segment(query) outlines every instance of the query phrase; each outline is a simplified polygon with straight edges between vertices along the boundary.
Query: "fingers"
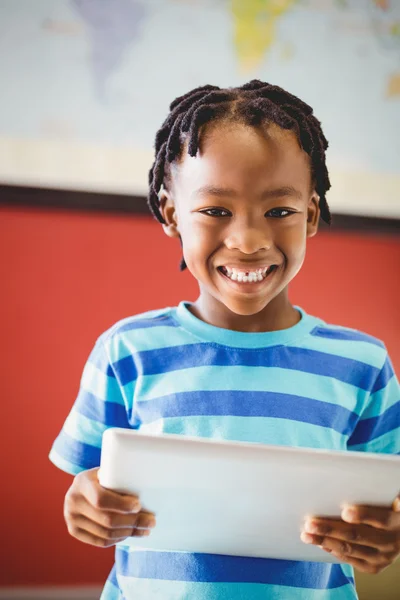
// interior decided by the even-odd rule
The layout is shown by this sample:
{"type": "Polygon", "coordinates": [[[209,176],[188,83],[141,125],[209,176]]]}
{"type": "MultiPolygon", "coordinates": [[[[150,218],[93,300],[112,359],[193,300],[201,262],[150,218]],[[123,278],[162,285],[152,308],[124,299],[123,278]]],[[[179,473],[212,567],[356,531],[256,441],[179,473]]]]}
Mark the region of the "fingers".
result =
{"type": "Polygon", "coordinates": [[[377,529],[367,525],[359,524],[351,524],[338,520],[329,520],[313,518],[307,519],[303,529],[306,533],[315,535],[321,537],[326,537],[334,538],[342,542],[369,547],[375,549],[380,552],[395,552],[400,550],[399,545],[398,533],[381,529],[377,529]]]}
{"type": "Polygon", "coordinates": [[[97,477],[98,469],[93,469],[76,476],[72,485],[66,495],[64,505],[64,515],[69,533],[74,537],[88,544],[103,547],[109,547],[129,537],[140,537],[149,535],[151,530],[156,524],[154,514],[140,509],[140,502],[136,496],[119,494],[105,489],[100,486],[97,477]]]}
{"type": "Polygon", "coordinates": [[[111,545],[117,543],[117,540],[121,540],[131,536],[134,528],[134,527],[114,529],[108,529],[82,515],[76,515],[73,521],[73,525],[70,529],[70,533],[73,534],[80,531],[110,543],[111,545]]]}
{"type": "Polygon", "coordinates": [[[138,513],[141,508],[139,500],[136,496],[130,495],[119,494],[101,487],[98,481],[98,467],[81,473],[75,477],[75,485],[92,506],[97,509],[123,513],[138,513]]]}
{"type": "Polygon", "coordinates": [[[352,565],[362,571],[369,573],[378,573],[391,564],[397,556],[397,552],[383,553],[376,548],[354,544],[333,538],[306,534],[302,532],[301,539],[306,543],[312,543],[319,546],[325,551],[332,554],[341,562],[345,562],[352,565]]]}
{"type": "Polygon", "coordinates": [[[132,527],[125,528],[109,529],[104,527],[82,515],[78,515],[74,520],[74,529],[84,531],[112,544],[114,544],[129,537],[141,537],[150,535],[150,529],[143,527],[139,528],[139,522],[132,527]]]}
{"type": "Polygon", "coordinates": [[[74,505],[70,506],[66,503],[65,510],[65,518],[69,532],[72,536],[82,539],[82,531],[97,538],[96,545],[107,547],[129,537],[141,537],[150,535],[151,530],[155,525],[155,519],[153,514],[143,511],[138,514],[124,515],[116,513],[104,511],[97,511],[82,497],[80,501],[74,505]]]}
{"type": "Polygon", "coordinates": [[[87,531],[77,528],[72,530],[69,529],[69,533],[75,538],[84,543],[99,547],[105,548],[110,547],[114,545],[119,542],[123,541],[125,538],[109,540],[99,537],[87,531]]]}
{"type": "Polygon", "coordinates": [[[111,530],[125,528],[132,529],[139,526],[143,528],[151,528],[155,526],[155,518],[153,514],[142,510],[140,513],[119,513],[108,510],[100,510],[95,508],[87,501],[85,497],[82,496],[76,499],[74,506],[74,510],[75,514],[80,514],[104,528],[111,530]]]}
{"type": "Polygon", "coordinates": [[[364,519],[367,514],[372,522],[380,522],[381,526],[377,527],[352,520],[351,523],[338,519],[331,519],[314,517],[306,519],[301,537],[303,543],[318,545],[325,551],[331,553],[341,562],[345,562],[366,573],[378,573],[394,562],[400,551],[400,530],[386,529],[381,525],[385,519],[387,523],[391,523],[389,515],[392,511],[388,508],[362,507],[351,507],[355,509],[352,519],[364,519]]]}
{"type": "Polygon", "coordinates": [[[350,556],[343,557],[341,556],[336,556],[340,562],[344,562],[352,566],[358,570],[365,573],[372,574],[377,574],[381,572],[390,565],[393,561],[391,560],[381,564],[376,564],[360,559],[354,558],[350,556]]]}
{"type": "Polygon", "coordinates": [[[327,536],[326,537],[301,533],[301,539],[306,543],[311,543],[320,547],[324,550],[337,556],[343,557],[346,556],[359,559],[366,561],[373,561],[383,554],[378,549],[367,546],[363,546],[358,544],[352,544],[348,542],[327,536]]]}
{"type": "Polygon", "coordinates": [[[382,507],[360,506],[346,506],[343,510],[341,515],[343,520],[350,523],[362,523],[379,529],[390,530],[396,530],[400,529],[400,500],[396,498],[392,508],[382,507]]]}

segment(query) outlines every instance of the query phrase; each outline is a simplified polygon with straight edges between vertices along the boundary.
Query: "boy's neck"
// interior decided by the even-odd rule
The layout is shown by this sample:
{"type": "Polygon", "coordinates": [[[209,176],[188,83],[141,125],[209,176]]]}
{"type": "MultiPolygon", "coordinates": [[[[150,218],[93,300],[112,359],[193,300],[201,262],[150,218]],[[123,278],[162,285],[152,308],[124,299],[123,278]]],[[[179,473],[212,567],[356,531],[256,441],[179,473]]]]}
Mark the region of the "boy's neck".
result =
{"type": "Polygon", "coordinates": [[[223,304],[210,295],[200,294],[199,298],[189,308],[194,316],[213,326],[240,332],[265,332],[283,330],[291,327],[297,324],[301,318],[300,314],[289,301],[286,290],[284,290],[257,314],[249,315],[240,315],[232,312],[223,304]]]}

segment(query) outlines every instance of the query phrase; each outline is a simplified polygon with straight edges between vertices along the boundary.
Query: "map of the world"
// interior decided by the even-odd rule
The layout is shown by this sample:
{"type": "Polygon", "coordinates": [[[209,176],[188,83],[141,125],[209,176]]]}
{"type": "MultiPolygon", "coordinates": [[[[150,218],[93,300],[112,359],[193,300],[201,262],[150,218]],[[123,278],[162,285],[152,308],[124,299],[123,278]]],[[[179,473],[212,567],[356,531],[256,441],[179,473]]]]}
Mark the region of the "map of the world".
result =
{"type": "Polygon", "coordinates": [[[329,200],[334,211],[400,217],[400,0],[57,0],[2,0],[0,7],[0,178],[1,182],[127,193],[145,194],[154,136],[167,112],[170,100],[194,87],[208,83],[223,86],[234,86],[256,78],[280,85],[312,105],[330,143],[327,159],[333,185],[329,200]]]}

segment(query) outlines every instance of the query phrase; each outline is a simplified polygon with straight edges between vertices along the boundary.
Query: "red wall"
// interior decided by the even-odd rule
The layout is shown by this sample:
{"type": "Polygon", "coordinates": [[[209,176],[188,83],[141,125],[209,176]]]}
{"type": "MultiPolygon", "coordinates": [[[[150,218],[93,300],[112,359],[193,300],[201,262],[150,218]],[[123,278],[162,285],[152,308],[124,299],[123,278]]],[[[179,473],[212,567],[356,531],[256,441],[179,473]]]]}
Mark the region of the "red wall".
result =
{"type": "MultiPolygon", "coordinates": [[[[2,467],[2,530],[0,585],[102,583],[112,565],[112,551],[92,548],[75,541],[67,534],[62,515],[63,496],[73,478],[55,469],[47,459],[48,451],[64,420],[76,395],[83,366],[96,337],[118,319],[143,311],[177,303],[180,299],[195,299],[196,284],[187,273],[180,273],[178,267],[180,256],[179,247],[165,236],[160,226],[148,218],[42,210],[4,208],[0,209],[0,230],[1,340],[1,394],[3,457],[5,463],[2,467]]],[[[332,322],[361,329],[385,340],[398,371],[400,367],[400,320],[399,301],[400,239],[339,233],[322,233],[311,241],[305,266],[292,285],[292,300],[307,310],[332,322]]]]}

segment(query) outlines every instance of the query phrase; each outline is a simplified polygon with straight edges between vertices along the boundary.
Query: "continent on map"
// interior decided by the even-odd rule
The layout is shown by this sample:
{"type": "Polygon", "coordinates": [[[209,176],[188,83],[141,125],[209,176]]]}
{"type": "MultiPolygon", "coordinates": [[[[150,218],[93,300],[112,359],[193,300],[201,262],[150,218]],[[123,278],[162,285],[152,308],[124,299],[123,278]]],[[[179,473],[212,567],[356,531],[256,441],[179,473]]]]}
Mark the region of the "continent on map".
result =
{"type": "Polygon", "coordinates": [[[142,22],[146,14],[145,4],[136,0],[115,0],[111,3],[107,0],[70,0],[72,4],[82,19],[88,31],[91,45],[91,63],[95,89],[97,97],[102,101],[106,100],[107,83],[110,76],[121,63],[124,55],[130,45],[138,36],[142,22]]]}
{"type": "Polygon", "coordinates": [[[383,10],[387,10],[389,7],[389,0],[373,0],[373,1],[377,7],[381,8],[383,10]]]}
{"type": "Polygon", "coordinates": [[[372,13],[372,29],[380,45],[385,52],[395,53],[397,60],[398,67],[388,79],[385,92],[386,99],[396,99],[400,98],[400,3],[380,0],[372,0],[376,10],[372,13]]]}
{"type": "Polygon", "coordinates": [[[392,98],[399,97],[400,99],[400,71],[399,73],[392,75],[389,79],[387,85],[386,91],[386,95],[388,98],[392,98]]]}
{"type": "Polygon", "coordinates": [[[389,79],[387,85],[386,94],[388,98],[400,98],[400,14],[397,21],[393,21],[390,27],[390,34],[392,38],[392,49],[394,46],[397,50],[399,67],[398,72],[394,73],[389,79]]]}
{"type": "Polygon", "coordinates": [[[231,0],[231,9],[234,21],[235,32],[234,35],[234,43],[239,62],[240,67],[243,72],[253,71],[259,67],[263,60],[267,52],[272,46],[276,39],[277,28],[279,19],[284,15],[295,5],[298,0],[246,0],[245,2],[241,0],[231,0]]]}

